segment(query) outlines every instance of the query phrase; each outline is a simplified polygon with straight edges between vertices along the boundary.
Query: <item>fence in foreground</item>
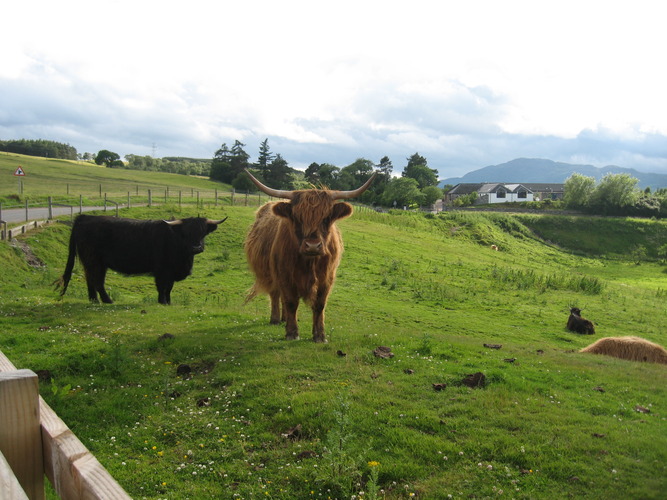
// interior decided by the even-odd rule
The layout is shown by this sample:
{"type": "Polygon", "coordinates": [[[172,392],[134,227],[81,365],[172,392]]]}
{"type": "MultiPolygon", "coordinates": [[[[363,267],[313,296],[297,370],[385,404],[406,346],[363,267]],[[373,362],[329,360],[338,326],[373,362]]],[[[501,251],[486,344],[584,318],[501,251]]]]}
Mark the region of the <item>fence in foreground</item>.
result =
{"type": "Polygon", "coordinates": [[[60,498],[64,500],[86,499],[95,500],[127,500],[131,498],[39,395],[38,376],[30,370],[18,370],[0,350],[0,498],[8,500],[20,499],[41,500],[45,499],[44,482],[45,474],[60,498]]]}

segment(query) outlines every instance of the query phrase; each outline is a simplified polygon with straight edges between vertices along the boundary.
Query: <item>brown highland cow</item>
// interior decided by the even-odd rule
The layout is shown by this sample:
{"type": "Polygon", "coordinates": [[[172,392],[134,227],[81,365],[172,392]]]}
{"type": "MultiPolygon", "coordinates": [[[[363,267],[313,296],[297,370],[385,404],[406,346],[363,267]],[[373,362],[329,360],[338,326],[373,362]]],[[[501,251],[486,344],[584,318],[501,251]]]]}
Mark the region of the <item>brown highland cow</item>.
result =
{"type": "Polygon", "coordinates": [[[649,362],[667,364],[667,350],[659,345],[639,337],[629,336],[623,337],[612,337],[602,338],[590,345],[580,350],[580,352],[606,355],[632,361],[649,362]]]}
{"type": "Polygon", "coordinates": [[[334,283],[336,273],[343,251],[343,241],[335,222],[351,215],[353,210],[351,204],[337,201],[357,197],[367,190],[377,174],[373,174],[361,187],[352,191],[339,191],[324,189],[312,189],[292,191],[275,190],[266,186],[246,171],[253,182],[261,191],[273,197],[288,200],[270,202],[260,207],[256,214],[256,219],[247,236],[244,247],[250,269],[255,274],[256,280],[247,300],[251,300],[257,293],[268,293],[271,304],[270,324],[277,324],[284,320],[287,339],[298,339],[297,310],[301,299],[311,307],[313,315],[312,333],[314,342],[326,342],[324,319],[326,303],[334,283]]]}

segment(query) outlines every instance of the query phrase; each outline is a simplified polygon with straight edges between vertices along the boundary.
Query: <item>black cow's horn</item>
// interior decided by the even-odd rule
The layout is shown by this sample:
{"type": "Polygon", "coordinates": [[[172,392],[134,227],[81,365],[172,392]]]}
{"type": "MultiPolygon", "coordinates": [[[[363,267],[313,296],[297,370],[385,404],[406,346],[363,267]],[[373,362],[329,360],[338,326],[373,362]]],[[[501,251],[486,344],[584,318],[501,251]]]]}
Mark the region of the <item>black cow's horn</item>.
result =
{"type": "Polygon", "coordinates": [[[216,220],[207,219],[207,224],[213,224],[218,225],[222,223],[227,220],[228,217],[224,217],[226,218],[220,220],[214,221],[216,220]]]}
{"type": "Polygon", "coordinates": [[[374,172],[372,176],[360,187],[355,190],[349,191],[332,191],[332,196],[334,200],[341,199],[347,199],[354,198],[360,195],[369,188],[371,184],[377,175],[377,172],[374,172]]]}
{"type": "Polygon", "coordinates": [[[281,190],[273,189],[266,186],[253,176],[248,169],[245,169],[251,180],[257,187],[261,191],[270,196],[278,198],[293,199],[293,191],[281,190]]]}
{"type": "Polygon", "coordinates": [[[163,221],[169,225],[178,225],[182,224],[182,220],[181,219],[176,219],[178,220],[169,221],[165,220],[163,221]]]}

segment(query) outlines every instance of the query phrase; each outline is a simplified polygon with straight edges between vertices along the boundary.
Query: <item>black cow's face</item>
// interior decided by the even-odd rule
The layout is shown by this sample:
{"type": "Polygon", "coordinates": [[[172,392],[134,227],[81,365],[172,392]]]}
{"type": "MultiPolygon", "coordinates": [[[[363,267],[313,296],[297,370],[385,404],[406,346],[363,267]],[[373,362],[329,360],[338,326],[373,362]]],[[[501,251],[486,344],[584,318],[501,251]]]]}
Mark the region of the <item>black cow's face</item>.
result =
{"type": "Polygon", "coordinates": [[[203,252],[205,248],[205,244],[204,240],[206,236],[217,229],[218,225],[226,220],[214,221],[202,218],[188,218],[175,221],[167,222],[181,239],[186,247],[193,256],[203,252]]]}

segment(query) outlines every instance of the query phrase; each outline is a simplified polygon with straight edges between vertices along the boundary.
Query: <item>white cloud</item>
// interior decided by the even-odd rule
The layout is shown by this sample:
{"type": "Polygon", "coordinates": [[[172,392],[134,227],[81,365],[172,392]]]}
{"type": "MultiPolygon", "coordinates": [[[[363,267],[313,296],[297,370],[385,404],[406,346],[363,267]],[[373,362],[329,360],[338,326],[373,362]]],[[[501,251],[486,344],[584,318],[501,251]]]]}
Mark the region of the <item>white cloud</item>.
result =
{"type": "Polygon", "coordinates": [[[523,156],[544,157],[560,161],[583,157],[599,167],[612,161],[626,167],[667,171],[667,111],[663,95],[667,80],[661,55],[667,41],[658,2],[566,1],[550,4],[525,0],[456,2],[413,1],[409,3],[343,0],[329,4],[290,0],[279,2],[252,0],[232,3],[198,0],[188,3],[119,0],[14,2],[3,8],[7,19],[29,19],[31,23],[7,22],[0,33],[3,60],[0,71],[0,138],[45,138],[71,143],[81,152],[104,148],[124,154],[150,154],[154,143],[159,155],[211,157],[222,142],[246,141],[252,156],[264,138],[295,167],[315,161],[344,165],[362,156],[376,161],[389,154],[398,169],[417,150],[444,176],[459,175],[469,170],[523,156]]]}

